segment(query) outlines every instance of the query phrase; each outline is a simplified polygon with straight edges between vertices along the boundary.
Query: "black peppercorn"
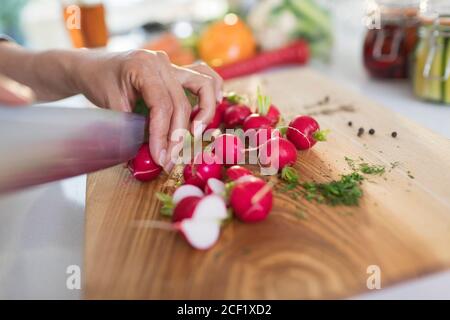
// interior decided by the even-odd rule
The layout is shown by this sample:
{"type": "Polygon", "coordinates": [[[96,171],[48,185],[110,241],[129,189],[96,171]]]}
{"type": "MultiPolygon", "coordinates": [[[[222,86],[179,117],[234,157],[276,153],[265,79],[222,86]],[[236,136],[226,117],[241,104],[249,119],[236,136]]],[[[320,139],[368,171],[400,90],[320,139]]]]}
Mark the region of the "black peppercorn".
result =
{"type": "Polygon", "coordinates": [[[362,127],[358,129],[358,135],[357,133],[358,137],[361,137],[364,133],[364,127],[363,129],[362,127]]]}
{"type": "Polygon", "coordinates": [[[370,129],[369,132],[370,135],[374,135],[375,134],[375,130],[374,129],[370,129]]]}
{"type": "Polygon", "coordinates": [[[350,127],[353,125],[352,121],[349,121],[348,124],[349,128],[350,127]]]}
{"type": "Polygon", "coordinates": [[[395,131],[391,133],[391,136],[394,138],[398,137],[397,136],[397,131],[396,133],[395,131]]]}

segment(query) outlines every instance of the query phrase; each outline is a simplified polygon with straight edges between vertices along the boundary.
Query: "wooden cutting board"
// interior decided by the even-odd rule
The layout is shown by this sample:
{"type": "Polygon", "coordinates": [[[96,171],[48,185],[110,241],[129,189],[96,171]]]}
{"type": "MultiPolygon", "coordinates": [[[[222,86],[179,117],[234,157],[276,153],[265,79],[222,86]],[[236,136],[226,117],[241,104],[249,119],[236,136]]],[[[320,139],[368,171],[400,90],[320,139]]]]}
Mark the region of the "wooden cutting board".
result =
{"type": "Polygon", "coordinates": [[[385,165],[387,169],[383,176],[369,177],[363,184],[364,195],[358,208],[334,207],[308,202],[302,198],[294,200],[288,194],[277,193],[273,211],[266,221],[251,226],[236,221],[225,227],[218,244],[209,251],[202,252],[191,249],[179,235],[168,231],[135,227],[134,220],[162,220],[155,194],[162,189],[165,177],[146,185],[132,180],[122,165],[88,175],[86,214],[85,275],[84,296],[89,299],[130,298],[151,299],[267,299],[343,298],[367,291],[368,268],[375,265],[381,269],[381,288],[450,267],[450,141],[419,126],[353,92],[344,89],[311,70],[301,68],[244,78],[227,83],[226,88],[242,93],[253,93],[259,84],[288,118],[298,114],[314,114],[323,127],[332,130],[328,143],[319,143],[310,152],[300,152],[296,166],[303,181],[329,181],[350,172],[344,157],[361,158],[368,163],[385,165]],[[376,129],[375,135],[365,134],[359,138],[356,133],[359,127],[376,129]],[[399,134],[397,138],[390,137],[393,130],[399,134]]]}

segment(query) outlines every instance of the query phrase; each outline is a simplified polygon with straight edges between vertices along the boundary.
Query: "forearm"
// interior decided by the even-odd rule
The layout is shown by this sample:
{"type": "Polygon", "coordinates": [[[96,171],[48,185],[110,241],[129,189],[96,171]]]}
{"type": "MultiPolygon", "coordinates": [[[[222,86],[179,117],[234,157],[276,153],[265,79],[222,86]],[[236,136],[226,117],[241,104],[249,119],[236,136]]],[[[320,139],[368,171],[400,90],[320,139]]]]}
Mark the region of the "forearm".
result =
{"type": "Polygon", "coordinates": [[[34,52],[28,51],[12,43],[0,42],[0,73],[10,78],[31,88],[34,92],[38,101],[49,101],[61,99],[79,93],[79,90],[73,76],[79,62],[81,53],[74,51],[53,50],[42,52],[34,52]]]}

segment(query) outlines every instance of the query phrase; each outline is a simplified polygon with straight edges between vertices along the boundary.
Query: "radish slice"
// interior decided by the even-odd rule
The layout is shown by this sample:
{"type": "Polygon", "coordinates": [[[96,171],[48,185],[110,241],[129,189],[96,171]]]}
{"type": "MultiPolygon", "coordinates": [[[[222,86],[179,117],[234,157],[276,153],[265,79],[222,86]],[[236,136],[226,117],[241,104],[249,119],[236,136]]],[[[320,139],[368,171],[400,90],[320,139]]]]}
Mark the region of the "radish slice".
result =
{"type": "Polygon", "coordinates": [[[217,241],[219,237],[220,233],[220,223],[216,221],[211,220],[207,221],[200,221],[191,219],[187,219],[182,221],[179,225],[179,229],[191,246],[196,249],[200,250],[204,250],[208,249],[214,245],[217,241]]]}
{"type": "Polygon", "coordinates": [[[173,195],[173,202],[175,205],[185,198],[194,196],[197,197],[203,197],[204,194],[202,190],[196,186],[192,185],[183,185],[176,189],[176,190],[173,195]]]}
{"type": "Polygon", "coordinates": [[[225,195],[225,184],[221,181],[215,178],[210,178],[207,182],[207,183],[205,187],[205,192],[207,195],[214,194],[218,195],[222,197],[225,195]]]}
{"type": "Polygon", "coordinates": [[[226,205],[223,199],[219,195],[212,195],[206,196],[200,200],[196,207],[191,220],[202,221],[213,221],[217,222],[227,218],[227,212],[226,205]]]}

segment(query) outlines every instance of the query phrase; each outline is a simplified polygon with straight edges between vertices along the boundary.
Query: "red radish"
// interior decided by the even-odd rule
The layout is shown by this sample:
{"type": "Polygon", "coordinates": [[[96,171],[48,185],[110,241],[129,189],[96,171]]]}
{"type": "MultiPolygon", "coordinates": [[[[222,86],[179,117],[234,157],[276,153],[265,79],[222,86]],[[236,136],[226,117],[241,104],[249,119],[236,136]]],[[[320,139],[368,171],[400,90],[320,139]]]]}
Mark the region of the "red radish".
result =
{"type": "Polygon", "coordinates": [[[128,162],[128,167],[134,178],[138,180],[143,182],[150,181],[158,177],[162,170],[162,168],[158,165],[155,162],[151,156],[148,143],[144,143],[139,149],[137,155],[133,159],[128,162]]]}
{"type": "Polygon", "coordinates": [[[178,222],[183,220],[192,218],[193,215],[198,202],[200,202],[201,198],[196,196],[191,196],[185,198],[178,202],[173,212],[172,219],[173,222],[178,222]]]}
{"type": "Polygon", "coordinates": [[[308,61],[310,56],[308,43],[304,41],[300,40],[291,44],[286,47],[267,52],[263,52],[251,58],[221,67],[215,69],[224,80],[255,73],[274,66],[297,63],[298,64],[304,64],[308,61]]]}
{"type": "Polygon", "coordinates": [[[245,149],[244,145],[239,137],[235,135],[229,134],[223,134],[216,137],[213,143],[213,150],[214,154],[218,156],[222,161],[223,164],[230,165],[234,165],[243,161],[245,153],[245,149]]]}
{"type": "Polygon", "coordinates": [[[172,201],[175,205],[185,198],[190,197],[203,197],[204,195],[203,191],[199,188],[196,186],[187,184],[181,186],[176,189],[172,197],[172,201]]]}
{"type": "Polygon", "coordinates": [[[193,196],[191,197],[187,197],[180,201],[176,206],[174,210],[172,218],[173,222],[177,222],[181,221],[185,219],[190,219],[204,221],[221,221],[227,217],[226,206],[224,200],[220,196],[216,195],[210,195],[202,198],[193,196]]]}
{"type": "Polygon", "coordinates": [[[225,192],[225,185],[222,181],[215,178],[210,178],[207,182],[205,186],[205,194],[209,195],[211,194],[215,194],[220,196],[224,196],[225,192]]]}
{"type": "Polygon", "coordinates": [[[263,130],[259,130],[262,132],[259,132],[259,145],[260,145],[273,138],[281,138],[282,136],[280,130],[275,128],[270,128],[263,130]]]}
{"type": "Polygon", "coordinates": [[[264,128],[266,129],[271,127],[271,120],[268,118],[264,116],[257,114],[253,114],[249,116],[248,116],[243,123],[243,130],[246,131],[252,129],[259,129],[264,128]]]}
{"type": "Polygon", "coordinates": [[[180,231],[184,237],[193,248],[200,250],[206,250],[212,247],[217,241],[220,235],[220,223],[215,221],[198,221],[187,219],[175,225],[176,229],[180,231]]]}
{"type": "Polygon", "coordinates": [[[220,235],[221,221],[210,219],[205,220],[195,219],[186,219],[172,223],[157,221],[144,221],[139,223],[137,227],[154,228],[170,231],[178,231],[192,247],[199,250],[206,250],[213,246],[217,241],[220,235]]]}
{"type": "Polygon", "coordinates": [[[244,176],[251,176],[252,174],[252,172],[246,168],[236,165],[227,169],[226,174],[230,180],[235,181],[244,176]]]}
{"type": "Polygon", "coordinates": [[[272,124],[271,120],[266,117],[257,114],[253,114],[246,119],[243,127],[247,137],[249,137],[250,147],[258,147],[274,137],[281,137],[279,130],[272,128],[272,124]]]}
{"type": "Polygon", "coordinates": [[[285,167],[292,165],[296,162],[297,156],[297,151],[295,147],[289,140],[282,138],[272,138],[264,144],[261,147],[259,151],[259,161],[262,166],[271,167],[280,171],[285,167]]]}
{"type": "Polygon", "coordinates": [[[276,106],[272,104],[271,105],[271,101],[270,97],[261,94],[261,91],[259,87],[257,89],[257,112],[262,116],[263,116],[269,120],[271,126],[274,126],[279,122],[280,118],[280,112],[276,106]]]}
{"type": "Polygon", "coordinates": [[[272,104],[273,105],[270,105],[269,109],[266,115],[265,116],[270,119],[272,125],[276,125],[279,122],[280,118],[280,112],[277,107],[272,104]]]}
{"type": "Polygon", "coordinates": [[[250,108],[244,105],[234,105],[227,108],[224,113],[223,120],[224,124],[226,128],[234,128],[243,124],[244,120],[251,114],[251,112],[250,108]]]}
{"type": "Polygon", "coordinates": [[[297,149],[301,150],[305,150],[310,148],[314,146],[317,141],[326,141],[326,137],[329,131],[321,131],[318,122],[313,118],[309,116],[298,116],[290,122],[286,135],[289,140],[295,145],[297,149]]]}
{"type": "Polygon", "coordinates": [[[271,188],[268,184],[261,179],[255,177],[249,178],[245,176],[245,181],[240,182],[238,181],[231,192],[230,199],[230,203],[235,215],[242,221],[251,223],[261,221],[265,219],[271,211],[273,199],[271,188]]]}
{"type": "Polygon", "coordinates": [[[223,112],[229,107],[235,105],[244,103],[246,99],[244,97],[237,94],[233,92],[229,92],[224,96],[222,100],[218,105],[217,107],[220,111],[222,116],[223,116],[223,112]]]}
{"type": "MultiPolygon", "coordinates": [[[[219,128],[220,124],[222,123],[223,111],[217,107],[213,118],[210,123],[206,126],[205,131],[211,129],[215,129],[219,128]]],[[[200,111],[200,110],[199,106],[195,106],[191,112],[190,121],[194,121],[195,118],[200,111]]]]}
{"type": "Polygon", "coordinates": [[[202,189],[203,189],[208,179],[213,178],[221,179],[222,175],[222,166],[220,158],[212,154],[204,152],[197,155],[194,159],[193,163],[185,166],[183,173],[185,183],[197,186],[202,189]]]}

